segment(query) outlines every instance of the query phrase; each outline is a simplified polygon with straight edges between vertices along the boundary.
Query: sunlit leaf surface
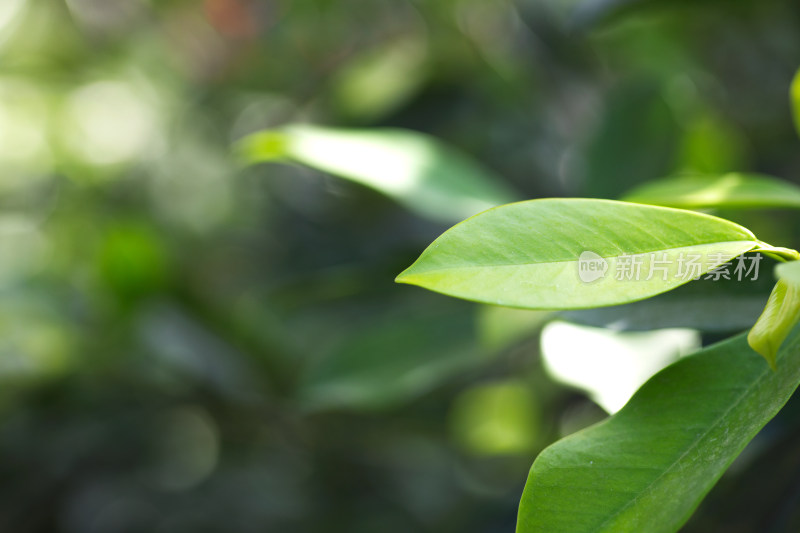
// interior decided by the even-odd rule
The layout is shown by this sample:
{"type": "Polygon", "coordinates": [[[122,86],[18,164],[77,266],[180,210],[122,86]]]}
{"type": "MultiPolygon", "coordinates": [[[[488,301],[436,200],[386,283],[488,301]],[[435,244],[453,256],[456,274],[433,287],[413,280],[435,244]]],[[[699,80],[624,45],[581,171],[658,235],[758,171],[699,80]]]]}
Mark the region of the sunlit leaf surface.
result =
{"type": "Polygon", "coordinates": [[[397,277],[397,282],[413,284],[452,296],[494,304],[535,309],[581,309],[636,301],[670,290],[755,247],[755,237],[746,229],[729,221],[694,212],[604,200],[582,199],[544,199],[510,204],[482,213],[451,228],[426,249],[417,261],[397,277]],[[689,257],[697,258],[700,268],[690,273],[687,269],[689,257]]]}
{"type": "Polygon", "coordinates": [[[386,194],[422,216],[441,221],[457,221],[494,206],[513,201],[516,196],[501,180],[469,158],[429,136],[406,130],[393,129],[349,130],[296,125],[279,130],[256,133],[241,141],[240,148],[245,159],[251,162],[278,160],[291,160],[357,182],[386,194]]]}

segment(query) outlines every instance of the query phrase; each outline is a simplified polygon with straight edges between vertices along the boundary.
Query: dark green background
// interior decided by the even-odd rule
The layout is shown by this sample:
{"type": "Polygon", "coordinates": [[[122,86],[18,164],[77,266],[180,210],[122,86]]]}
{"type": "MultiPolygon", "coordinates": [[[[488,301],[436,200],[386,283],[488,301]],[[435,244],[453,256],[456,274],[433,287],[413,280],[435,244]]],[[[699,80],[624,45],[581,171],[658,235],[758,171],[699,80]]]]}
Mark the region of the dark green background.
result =
{"type": "MultiPolygon", "coordinates": [[[[0,532],[228,532],[501,532],[514,530],[517,505],[532,459],[550,441],[605,416],[589,399],[548,379],[538,358],[535,317],[487,317],[485,309],[392,282],[446,226],[419,218],[371,190],[291,164],[243,168],[232,155],[231,143],[253,131],[299,121],[341,127],[401,127],[429,133],[484,164],[524,197],[581,196],[616,198],[634,185],[681,171],[755,171],[800,181],[800,143],[791,121],[787,87],[800,63],[800,4],[794,1],[405,0],[2,0],[0,21],[0,532]],[[499,449],[469,431],[480,424],[516,435],[499,449]]],[[[797,531],[800,501],[797,404],[792,404],[762,433],[702,506],[686,531],[797,531]]],[[[725,213],[773,244],[798,247],[797,215],[784,212],[725,213]]]]}

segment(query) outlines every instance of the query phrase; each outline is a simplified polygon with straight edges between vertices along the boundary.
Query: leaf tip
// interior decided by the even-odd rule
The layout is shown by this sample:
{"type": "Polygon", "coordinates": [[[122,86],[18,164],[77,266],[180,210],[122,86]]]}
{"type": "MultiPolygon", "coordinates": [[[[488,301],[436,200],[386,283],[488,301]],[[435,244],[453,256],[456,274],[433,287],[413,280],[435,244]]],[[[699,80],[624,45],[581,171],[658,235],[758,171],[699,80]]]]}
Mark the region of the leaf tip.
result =
{"type": "Polygon", "coordinates": [[[411,267],[409,267],[396,276],[394,280],[395,283],[408,284],[413,284],[414,282],[410,279],[413,275],[409,273],[411,267]]]}
{"type": "Polygon", "coordinates": [[[413,264],[407,268],[395,277],[395,283],[412,285],[428,289],[431,289],[431,280],[426,276],[424,271],[420,272],[418,268],[416,268],[416,264],[413,264]]]}

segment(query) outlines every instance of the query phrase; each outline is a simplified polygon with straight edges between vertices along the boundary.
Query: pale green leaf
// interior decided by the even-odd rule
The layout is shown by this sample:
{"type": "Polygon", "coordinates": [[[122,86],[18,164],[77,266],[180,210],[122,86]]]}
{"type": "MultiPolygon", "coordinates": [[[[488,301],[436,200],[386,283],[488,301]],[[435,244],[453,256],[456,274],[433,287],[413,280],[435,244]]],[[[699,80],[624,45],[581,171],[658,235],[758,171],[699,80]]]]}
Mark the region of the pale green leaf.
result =
{"type": "Polygon", "coordinates": [[[792,284],[800,286],[800,261],[789,261],[787,262],[778,264],[775,269],[776,278],[782,279],[792,284]]]}
{"type": "Polygon", "coordinates": [[[731,173],[720,176],[692,175],[660,180],[645,184],[628,193],[622,199],[632,202],[688,209],[719,208],[800,208],[800,187],[791,183],[766,176],[754,174],[731,173]]]}
{"type": "Polygon", "coordinates": [[[243,139],[239,145],[240,154],[249,162],[291,160],[339,176],[372,188],[396,200],[418,214],[435,220],[453,222],[467,217],[494,206],[513,201],[516,195],[498,178],[463,154],[449,147],[432,137],[411,131],[395,129],[349,130],[303,125],[295,125],[278,130],[260,132],[243,139]]]}
{"type": "Polygon", "coordinates": [[[776,363],[775,359],[779,348],[791,329],[800,319],[800,286],[783,279],[779,279],[770,295],[763,312],[749,333],[747,338],[751,347],[765,358],[771,367],[775,368],[776,363]]]}
{"type": "Polygon", "coordinates": [[[596,532],[667,533],[678,531],[722,474],[748,443],[788,400],[800,381],[800,336],[796,330],[778,356],[785,371],[772,372],[748,346],[744,334],[723,342],[681,360],[658,373],[643,386],[620,412],[601,423],[567,437],[545,449],[534,462],[521,500],[517,533],[553,532],[568,533],[596,532]]]}
{"type": "Polygon", "coordinates": [[[726,220],[695,212],[606,200],[584,199],[540,199],[506,205],[482,213],[451,228],[426,249],[417,261],[397,277],[398,282],[414,284],[447,295],[494,304],[535,309],[579,309],[637,301],[670,290],[755,247],[758,242],[749,230],[726,220]],[[689,257],[699,257],[700,268],[694,272],[686,268],[689,257]]]}

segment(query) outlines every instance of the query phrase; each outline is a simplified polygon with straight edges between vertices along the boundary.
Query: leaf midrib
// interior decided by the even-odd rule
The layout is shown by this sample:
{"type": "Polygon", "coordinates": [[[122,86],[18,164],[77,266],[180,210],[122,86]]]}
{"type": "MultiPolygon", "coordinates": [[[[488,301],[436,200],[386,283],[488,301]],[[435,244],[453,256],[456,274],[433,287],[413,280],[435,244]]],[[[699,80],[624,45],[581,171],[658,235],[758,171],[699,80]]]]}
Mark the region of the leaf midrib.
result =
{"type": "MultiPolygon", "coordinates": [[[[413,272],[414,264],[409,269],[409,275],[420,275],[435,272],[468,269],[511,267],[524,267],[549,264],[570,263],[575,263],[579,261],[579,257],[575,259],[570,259],[534,262],[507,263],[505,264],[468,264],[456,266],[448,266],[436,268],[430,268],[422,269],[418,272],[413,272]]],[[[705,243],[700,243],[692,245],[643,251],[631,254],[613,255],[598,255],[600,258],[607,259],[625,256],[635,256],[672,250],[677,250],[683,248],[691,248],[712,245],[718,245],[722,246],[727,244],[751,242],[754,249],[758,244],[755,240],[751,241],[747,240],[735,241],[717,241],[705,243]]],[[[746,250],[735,256],[731,260],[751,250],[746,250]]]]}

